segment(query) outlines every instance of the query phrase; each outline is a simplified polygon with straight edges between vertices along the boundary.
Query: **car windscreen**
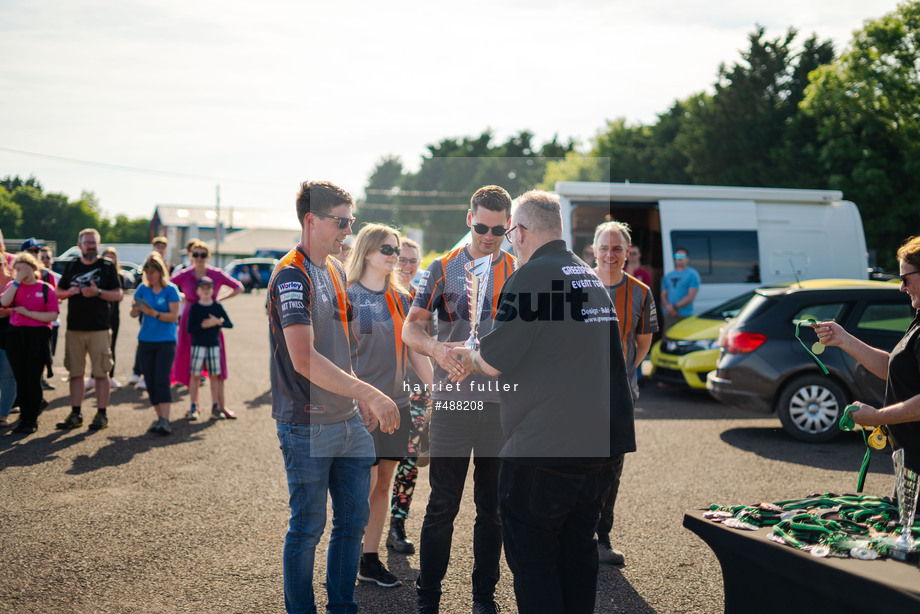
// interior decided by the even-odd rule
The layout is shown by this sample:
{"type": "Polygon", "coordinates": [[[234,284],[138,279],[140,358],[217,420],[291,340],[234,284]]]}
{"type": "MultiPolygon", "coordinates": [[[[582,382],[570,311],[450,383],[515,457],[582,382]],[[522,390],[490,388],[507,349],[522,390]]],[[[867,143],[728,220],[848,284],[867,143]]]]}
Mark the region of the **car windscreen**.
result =
{"type": "Polygon", "coordinates": [[[729,300],[698,315],[697,317],[715,320],[725,320],[734,318],[755,294],[752,290],[729,300]]]}

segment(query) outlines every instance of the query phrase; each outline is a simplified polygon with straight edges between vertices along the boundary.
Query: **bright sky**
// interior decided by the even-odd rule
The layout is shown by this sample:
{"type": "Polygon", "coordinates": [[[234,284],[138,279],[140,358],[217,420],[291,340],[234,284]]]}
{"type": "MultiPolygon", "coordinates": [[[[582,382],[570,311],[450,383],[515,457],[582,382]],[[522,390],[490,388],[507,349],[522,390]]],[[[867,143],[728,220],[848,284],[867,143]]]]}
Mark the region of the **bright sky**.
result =
{"type": "Polygon", "coordinates": [[[349,1],[117,0],[12,0],[0,3],[0,175],[36,176],[46,189],[78,198],[82,190],[94,191],[107,215],[149,216],[156,204],[212,205],[220,183],[221,207],[290,207],[301,180],[328,178],[359,196],[374,165],[384,154],[398,154],[409,168],[417,165],[426,145],[447,138],[476,135],[491,127],[498,141],[523,129],[534,131],[538,145],[555,135],[587,142],[611,118],[650,123],[675,100],[712,86],[720,63],[737,61],[757,23],[777,37],[792,25],[800,30],[800,41],[812,33],[833,40],[839,52],[865,21],[896,9],[897,0],[776,0],[754,3],[725,0],[474,0],[466,3],[349,1]],[[130,172],[14,153],[10,149],[66,158],[197,177],[130,172]]]}

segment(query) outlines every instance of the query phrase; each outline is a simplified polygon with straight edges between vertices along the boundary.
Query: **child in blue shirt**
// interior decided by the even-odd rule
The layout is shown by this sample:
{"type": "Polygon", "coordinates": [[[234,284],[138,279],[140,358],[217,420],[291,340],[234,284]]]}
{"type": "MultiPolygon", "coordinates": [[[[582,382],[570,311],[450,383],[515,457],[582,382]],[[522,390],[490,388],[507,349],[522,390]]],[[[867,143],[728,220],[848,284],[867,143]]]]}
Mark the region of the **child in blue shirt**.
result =
{"type": "Polygon", "coordinates": [[[225,408],[224,382],[221,376],[221,363],[219,335],[221,328],[232,328],[232,324],[222,305],[214,299],[214,282],[206,276],[197,281],[196,291],[199,301],[191,305],[187,324],[191,339],[191,376],[189,386],[191,406],[185,417],[192,422],[198,419],[199,413],[197,408],[200,379],[203,369],[207,369],[211,386],[212,406],[211,412],[214,419],[236,419],[236,415],[225,408]]]}

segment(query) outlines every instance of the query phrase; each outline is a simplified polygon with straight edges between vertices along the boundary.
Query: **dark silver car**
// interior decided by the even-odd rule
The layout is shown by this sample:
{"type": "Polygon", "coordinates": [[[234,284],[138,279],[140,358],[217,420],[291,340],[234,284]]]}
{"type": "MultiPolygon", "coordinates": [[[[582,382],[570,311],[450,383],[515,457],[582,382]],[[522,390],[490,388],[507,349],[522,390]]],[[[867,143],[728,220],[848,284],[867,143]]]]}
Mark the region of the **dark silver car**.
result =
{"type": "MultiPolygon", "coordinates": [[[[729,405],[777,412],[785,430],[796,439],[813,442],[829,441],[839,434],[837,423],[846,404],[856,400],[878,407],[883,405],[885,382],[869,372],[839,348],[828,348],[818,356],[829,372],[825,375],[795,336],[795,322],[799,320],[834,320],[855,336],[871,346],[891,351],[902,337],[914,314],[908,295],[900,292],[898,284],[872,281],[855,281],[853,287],[760,289],[723,331],[720,337],[721,351],[716,370],[707,377],[707,388],[716,399],[729,405]]],[[[808,325],[801,325],[800,338],[810,349],[817,340],[815,333],[808,325]]]]}

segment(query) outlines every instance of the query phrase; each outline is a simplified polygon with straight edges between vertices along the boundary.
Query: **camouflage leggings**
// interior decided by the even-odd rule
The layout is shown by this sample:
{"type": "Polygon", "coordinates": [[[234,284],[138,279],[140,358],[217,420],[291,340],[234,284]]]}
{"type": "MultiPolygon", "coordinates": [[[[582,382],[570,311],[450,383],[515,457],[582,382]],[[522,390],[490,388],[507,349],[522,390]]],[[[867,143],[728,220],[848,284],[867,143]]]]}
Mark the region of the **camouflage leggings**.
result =
{"type": "Polygon", "coordinates": [[[418,474],[417,459],[419,452],[422,431],[427,428],[428,416],[431,409],[431,402],[430,393],[426,393],[413,396],[410,400],[410,413],[412,420],[412,427],[410,431],[408,446],[408,456],[402,459],[396,470],[391,501],[391,518],[407,519],[418,474]]]}

